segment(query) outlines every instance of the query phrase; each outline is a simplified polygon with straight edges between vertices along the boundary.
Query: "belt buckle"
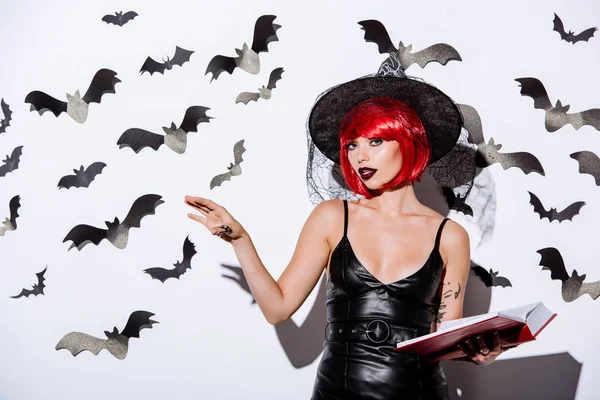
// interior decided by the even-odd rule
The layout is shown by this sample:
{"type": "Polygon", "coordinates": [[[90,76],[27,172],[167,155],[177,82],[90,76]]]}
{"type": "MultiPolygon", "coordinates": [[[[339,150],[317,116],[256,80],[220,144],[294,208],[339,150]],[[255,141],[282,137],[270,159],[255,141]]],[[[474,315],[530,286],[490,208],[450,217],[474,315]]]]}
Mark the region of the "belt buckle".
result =
{"type": "Polygon", "coordinates": [[[388,324],[384,321],[380,319],[377,319],[370,321],[366,328],[366,335],[369,340],[374,343],[378,344],[383,342],[387,340],[390,335],[390,328],[388,324]],[[374,339],[369,335],[373,332],[378,336],[379,336],[382,323],[385,328],[386,333],[384,338],[380,340],[374,339]],[[372,329],[371,330],[372,324],[378,324],[372,329]],[[375,331],[380,331],[376,332],[375,331]]]}

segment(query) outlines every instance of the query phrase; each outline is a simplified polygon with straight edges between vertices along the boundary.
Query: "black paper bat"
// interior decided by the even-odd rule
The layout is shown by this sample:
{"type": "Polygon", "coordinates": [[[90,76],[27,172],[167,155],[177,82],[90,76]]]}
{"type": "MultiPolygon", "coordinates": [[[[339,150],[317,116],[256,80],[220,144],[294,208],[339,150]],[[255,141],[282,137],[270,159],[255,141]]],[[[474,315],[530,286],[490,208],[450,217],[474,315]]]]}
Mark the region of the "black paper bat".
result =
{"type": "Polygon", "coordinates": [[[505,170],[509,168],[514,167],[521,169],[526,174],[536,172],[543,176],[545,175],[544,169],[539,161],[533,154],[526,152],[504,153],[499,152],[502,146],[501,144],[495,144],[493,137],[486,144],[484,138],[482,125],[480,116],[476,109],[468,105],[462,104],[457,104],[464,118],[464,123],[473,141],[477,145],[476,162],[476,166],[480,168],[485,168],[495,163],[499,163],[505,170]]]}
{"type": "Polygon", "coordinates": [[[212,73],[211,81],[216,80],[223,71],[232,74],[237,66],[250,74],[258,74],[260,70],[259,52],[268,52],[268,44],[279,40],[277,36],[276,31],[282,26],[272,23],[277,17],[274,15],[262,15],[255,22],[252,47],[248,49],[248,45],[244,43],[241,50],[236,48],[237,57],[230,57],[221,55],[217,55],[212,58],[207,67],[205,74],[212,73]]]}
{"type": "Polygon", "coordinates": [[[28,297],[31,295],[37,296],[38,294],[44,295],[44,291],[45,285],[43,282],[45,281],[44,275],[47,269],[47,265],[46,268],[40,272],[36,273],[37,279],[37,284],[33,284],[32,289],[23,289],[18,295],[9,297],[16,299],[23,296],[28,297]]]}
{"type": "Polygon", "coordinates": [[[145,269],[144,272],[148,273],[152,278],[157,279],[164,283],[168,278],[175,278],[177,279],[186,272],[186,270],[191,268],[191,260],[196,253],[195,246],[186,236],[183,246],[183,258],[182,262],[177,261],[177,262],[173,264],[175,268],[171,269],[167,269],[160,267],[156,267],[145,269]]]}
{"type": "Polygon", "coordinates": [[[63,243],[69,240],[73,242],[68,251],[75,247],[80,250],[90,242],[97,245],[104,239],[106,239],[119,249],[124,249],[128,243],[129,231],[132,228],[139,228],[141,223],[141,219],[148,215],[155,214],[156,207],[164,202],[159,195],[153,194],[147,194],[136,198],[122,224],[116,216],[113,222],[105,221],[108,229],[104,229],[82,224],[78,225],[71,229],[64,239],[63,243]]]}
{"type": "Polygon", "coordinates": [[[6,128],[9,126],[12,119],[12,112],[10,109],[9,105],[5,103],[3,97],[0,101],[0,108],[2,111],[4,118],[5,119],[0,120],[0,133],[2,133],[6,132],[6,128]]]}
{"type": "Polygon", "coordinates": [[[521,169],[526,174],[534,172],[538,173],[543,176],[545,176],[544,170],[540,162],[533,154],[526,152],[502,153],[499,152],[502,146],[501,144],[495,144],[494,139],[491,137],[487,144],[479,144],[476,156],[476,165],[480,168],[484,168],[498,162],[504,170],[514,167],[521,169]]]}
{"type": "Polygon", "coordinates": [[[72,187],[83,187],[87,188],[97,175],[101,173],[106,164],[102,162],[94,162],[88,166],[85,170],[82,164],[79,169],[72,169],[76,173],[73,175],[67,175],[62,177],[59,181],[57,185],[59,189],[64,188],[68,189],[72,187]]]}
{"type": "Polygon", "coordinates": [[[0,177],[4,177],[8,173],[18,169],[19,164],[22,153],[22,148],[25,146],[16,146],[13,150],[10,156],[6,154],[6,159],[3,160],[3,165],[0,165],[0,177]]]}
{"type": "Polygon", "coordinates": [[[212,189],[216,186],[221,186],[222,182],[228,181],[234,176],[239,176],[242,172],[240,164],[243,161],[242,156],[246,150],[243,145],[245,140],[243,139],[234,144],[234,163],[230,163],[230,164],[227,168],[229,171],[225,173],[217,175],[211,179],[210,184],[210,189],[212,189]]]}
{"type": "Polygon", "coordinates": [[[556,106],[553,107],[543,84],[538,79],[530,77],[514,79],[521,84],[520,94],[530,97],[534,100],[534,108],[538,109],[542,109],[546,111],[545,118],[545,127],[548,132],[553,132],[570,123],[576,130],[585,125],[591,126],[597,130],[600,130],[600,109],[596,108],[576,113],[566,113],[570,109],[570,105],[562,105],[561,101],[557,100],[556,106]]]}
{"type": "Polygon", "coordinates": [[[252,299],[251,304],[255,304],[256,302],[243,272],[242,268],[238,266],[230,265],[221,263],[220,265],[225,268],[232,272],[235,275],[230,275],[222,274],[221,276],[225,278],[229,279],[239,285],[241,289],[242,289],[250,295],[252,299]]]}
{"type": "Polygon", "coordinates": [[[170,127],[162,127],[165,135],[158,134],[145,130],[137,128],[131,128],[125,131],[120,137],[117,142],[120,148],[126,147],[130,147],[135,153],[139,153],[143,148],[149,147],[156,151],[160,146],[164,144],[178,154],[182,154],[186,151],[187,143],[187,134],[190,132],[197,132],[197,125],[202,122],[208,122],[214,118],[206,116],[206,111],[211,108],[200,106],[192,106],[187,109],[181,124],[178,129],[172,121],[170,127]]]}
{"type": "Polygon", "coordinates": [[[559,223],[565,220],[572,220],[573,217],[579,214],[580,210],[586,203],[583,201],[574,202],[563,210],[558,212],[556,208],[551,208],[547,211],[538,197],[534,193],[527,191],[530,195],[530,203],[534,208],[534,212],[538,213],[541,219],[548,218],[550,222],[558,219],[559,223]]]}
{"type": "Polygon", "coordinates": [[[584,294],[589,294],[595,301],[600,295],[600,281],[588,283],[584,283],[586,273],[580,276],[575,269],[570,277],[568,274],[562,256],[557,248],[549,247],[536,251],[541,255],[541,259],[539,265],[543,267],[542,270],[551,270],[551,280],[558,280],[562,281],[562,297],[565,302],[572,302],[584,294]]]}
{"type": "Polygon", "coordinates": [[[595,180],[596,185],[600,187],[600,158],[594,153],[590,151],[581,151],[570,154],[570,158],[571,158],[577,161],[579,165],[579,172],[583,174],[589,174],[593,176],[595,180]]]}
{"type": "Polygon", "coordinates": [[[0,226],[0,236],[4,236],[7,231],[12,231],[17,229],[17,224],[16,220],[18,216],[19,218],[18,210],[20,207],[20,195],[14,195],[9,202],[9,207],[10,217],[6,217],[4,221],[2,226],[0,226]]]}
{"type": "Polygon", "coordinates": [[[121,12],[115,12],[114,16],[110,14],[103,16],[102,20],[108,24],[114,24],[120,26],[122,26],[131,20],[133,20],[138,14],[133,11],[129,11],[125,13],[121,12]]]}
{"type": "Polygon", "coordinates": [[[445,198],[449,208],[450,209],[463,213],[463,214],[473,216],[473,210],[469,205],[465,203],[465,198],[463,197],[457,196],[451,188],[446,186],[442,186],[442,192],[445,198]]]}
{"type": "Polygon", "coordinates": [[[573,44],[577,43],[579,41],[588,41],[594,34],[597,29],[596,27],[589,28],[576,35],[571,31],[565,32],[564,26],[562,21],[555,12],[554,14],[553,30],[559,33],[561,37],[561,40],[564,40],[573,44]]]}
{"type": "Polygon", "coordinates": [[[502,287],[512,287],[511,283],[506,277],[498,276],[498,272],[493,271],[493,269],[489,269],[489,271],[482,267],[474,264],[471,268],[474,272],[482,281],[487,287],[495,286],[502,287]]]}
{"type": "Polygon", "coordinates": [[[116,358],[121,360],[126,358],[128,350],[128,342],[130,338],[140,338],[139,334],[142,329],[148,328],[152,329],[154,324],[159,322],[149,319],[156,314],[146,311],[134,311],[130,316],[121,334],[115,326],[112,332],[104,331],[107,339],[102,339],[80,332],[70,332],[63,336],[57,344],[55,350],[65,349],[69,350],[74,357],[85,350],[89,351],[96,355],[103,349],[107,350],[116,358]]]}
{"type": "Polygon", "coordinates": [[[63,112],[65,112],[78,123],[84,123],[88,117],[89,103],[100,103],[103,95],[109,93],[115,93],[115,85],[122,81],[116,77],[117,73],[109,69],[100,69],[95,74],[84,96],[80,96],[79,90],[76,91],[74,95],[66,94],[68,102],[61,101],[41,91],[33,91],[28,94],[25,99],[25,103],[31,103],[30,111],[37,111],[41,116],[45,111],[50,111],[57,117],[63,112]]]}
{"type": "Polygon", "coordinates": [[[140,74],[143,74],[144,72],[148,72],[152,75],[153,73],[158,72],[164,75],[164,70],[171,70],[174,65],[182,66],[186,62],[190,61],[190,57],[195,51],[190,51],[176,46],[175,53],[172,59],[168,58],[161,63],[154,60],[150,57],[146,59],[140,70],[140,74]]]}
{"type": "Polygon", "coordinates": [[[235,102],[236,104],[242,102],[246,104],[251,101],[256,101],[260,98],[267,99],[271,99],[272,89],[276,87],[276,82],[281,79],[284,70],[281,66],[271,71],[267,87],[263,86],[260,88],[258,93],[254,92],[243,92],[238,95],[235,102]]]}
{"type": "Polygon", "coordinates": [[[365,32],[364,38],[366,42],[372,42],[378,45],[379,53],[383,54],[396,52],[404,70],[414,63],[418,64],[422,69],[430,62],[434,61],[444,65],[453,60],[462,62],[462,58],[455,48],[445,43],[439,43],[435,44],[415,53],[411,53],[412,45],[404,46],[402,42],[399,42],[398,49],[394,46],[386,29],[380,21],[376,20],[363,20],[358,23],[365,32]]]}

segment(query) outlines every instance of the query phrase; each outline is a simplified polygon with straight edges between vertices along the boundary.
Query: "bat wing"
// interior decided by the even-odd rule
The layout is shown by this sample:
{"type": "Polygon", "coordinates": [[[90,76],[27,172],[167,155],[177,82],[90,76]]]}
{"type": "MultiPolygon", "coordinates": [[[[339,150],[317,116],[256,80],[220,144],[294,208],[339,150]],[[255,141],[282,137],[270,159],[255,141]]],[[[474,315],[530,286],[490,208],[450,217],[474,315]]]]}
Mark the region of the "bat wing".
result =
{"type": "Polygon", "coordinates": [[[87,167],[85,171],[86,180],[89,181],[93,181],[98,174],[101,174],[102,170],[106,167],[106,164],[102,162],[94,162],[87,167]]]}
{"type": "Polygon", "coordinates": [[[531,97],[534,101],[534,108],[539,109],[548,110],[552,108],[552,106],[545,88],[541,82],[537,78],[530,77],[518,78],[514,80],[519,82],[521,86],[520,95],[531,97]]]}
{"type": "Polygon", "coordinates": [[[525,174],[535,172],[545,176],[544,170],[541,164],[537,158],[533,154],[526,152],[516,152],[512,153],[498,153],[497,159],[500,164],[505,170],[509,168],[514,167],[521,169],[525,174]]]}
{"type": "Polygon", "coordinates": [[[561,37],[562,40],[567,40],[567,35],[564,29],[564,26],[562,21],[555,12],[554,14],[553,25],[553,30],[559,33],[561,37]]]}
{"type": "Polygon", "coordinates": [[[194,51],[190,51],[179,47],[180,46],[176,46],[175,54],[174,55],[172,60],[172,64],[175,65],[181,66],[186,62],[190,60],[190,56],[194,53],[194,51]]]}
{"type": "Polygon", "coordinates": [[[106,24],[111,24],[120,25],[119,23],[118,16],[109,14],[102,17],[102,21],[108,23],[106,24]]]}
{"type": "Polygon", "coordinates": [[[221,55],[217,55],[212,58],[207,67],[205,74],[212,73],[211,82],[217,79],[222,72],[226,72],[232,74],[237,65],[235,61],[235,58],[221,55]]]}
{"type": "Polygon", "coordinates": [[[197,124],[204,122],[209,122],[212,117],[208,117],[205,112],[211,108],[200,106],[192,106],[187,109],[181,124],[179,128],[187,133],[192,132],[197,132],[197,124]]]}
{"type": "Polygon", "coordinates": [[[243,147],[244,141],[243,139],[239,141],[234,145],[234,165],[239,165],[243,160],[242,156],[246,150],[244,146],[243,147]]]}
{"type": "Polygon", "coordinates": [[[541,201],[536,195],[531,192],[528,191],[528,192],[530,196],[530,205],[533,205],[534,211],[534,212],[539,214],[540,218],[540,219],[547,218],[551,221],[552,216],[550,211],[545,209],[541,201]]]}
{"type": "Polygon", "coordinates": [[[150,57],[147,57],[147,58],[142,66],[140,70],[140,74],[143,74],[145,72],[149,72],[151,75],[156,72],[163,74],[166,67],[166,63],[160,63],[154,60],[150,57]]]}
{"type": "Polygon", "coordinates": [[[279,40],[275,32],[282,26],[272,23],[277,17],[274,15],[262,15],[255,22],[252,50],[256,53],[264,52],[268,52],[268,44],[279,40]]]}
{"type": "Polygon", "coordinates": [[[25,103],[31,104],[30,111],[36,110],[41,115],[47,111],[51,111],[57,118],[62,112],[67,112],[67,102],[61,101],[43,92],[39,91],[32,91],[27,95],[25,99],[25,103]]]}
{"type": "Polygon", "coordinates": [[[145,273],[150,274],[151,278],[159,280],[163,283],[170,278],[174,278],[178,279],[181,274],[176,268],[171,269],[167,269],[162,267],[152,267],[144,270],[145,273]]]}
{"type": "Polygon", "coordinates": [[[78,175],[72,174],[70,175],[66,175],[62,177],[59,181],[57,185],[58,188],[64,188],[68,189],[72,187],[80,187],[81,182],[78,175]]]}
{"type": "Polygon", "coordinates": [[[45,286],[44,282],[45,280],[44,275],[47,269],[47,266],[45,269],[38,273],[36,273],[37,279],[37,283],[33,285],[33,289],[29,290],[25,289],[23,289],[19,295],[15,296],[10,296],[13,298],[18,298],[23,296],[27,297],[30,295],[34,295],[36,296],[40,294],[44,294],[43,289],[44,291],[45,286]]]}
{"type": "Polygon", "coordinates": [[[498,272],[495,272],[491,271],[491,281],[493,286],[506,287],[512,287],[512,285],[510,281],[506,277],[498,276],[498,272]]]}
{"type": "Polygon", "coordinates": [[[578,201],[573,203],[558,213],[554,219],[556,219],[560,222],[564,221],[565,220],[571,220],[574,216],[578,215],[581,209],[586,203],[583,201],[578,201]]]}
{"type": "Polygon", "coordinates": [[[106,239],[108,230],[99,228],[84,224],[80,224],[71,229],[68,234],[64,237],[63,243],[69,241],[69,240],[73,242],[69,250],[75,246],[79,251],[86,245],[90,242],[97,245],[104,239],[106,239]]]}
{"type": "Polygon", "coordinates": [[[145,130],[137,128],[129,128],[120,137],[117,142],[120,148],[129,147],[136,153],[139,153],[144,147],[149,147],[156,151],[164,142],[165,136],[161,135],[145,130]]]}
{"type": "Polygon", "coordinates": [[[154,194],[147,194],[142,196],[141,196],[135,200],[127,215],[123,221],[122,225],[124,225],[129,228],[135,227],[139,228],[141,223],[142,218],[148,215],[155,214],[156,207],[165,202],[161,200],[162,196],[154,194]]]}
{"type": "Polygon", "coordinates": [[[139,15],[134,11],[129,11],[125,13],[124,12],[122,19],[122,24],[124,24],[135,18],[135,17],[139,15]]]}
{"type": "Polygon", "coordinates": [[[465,203],[463,199],[457,197],[453,190],[450,187],[444,186],[442,188],[442,192],[450,209],[452,209],[458,212],[462,212],[463,214],[473,216],[473,212],[471,207],[465,203]]]}
{"type": "Polygon", "coordinates": [[[1,133],[5,132],[7,127],[10,126],[10,123],[12,119],[12,112],[10,109],[9,105],[4,102],[4,99],[0,99],[0,109],[2,110],[4,118],[0,122],[0,133],[1,133]]]}
{"type": "Polygon", "coordinates": [[[242,103],[247,104],[251,101],[256,101],[260,98],[260,94],[256,92],[241,92],[237,97],[235,101],[236,104],[242,102],[242,103]]]}
{"type": "Polygon", "coordinates": [[[594,281],[596,282],[587,283],[583,283],[579,291],[580,296],[587,293],[591,296],[593,300],[596,300],[599,296],[600,298],[600,281],[594,281]]]}
{"type": "Polygon", "coordinates": [[[429,63],[434,61],[444,65],[453,60],[458,61],[462,61],[461,56],[455,48],[445,43],[437,43],[422,50],[409,55],[409,61],[405,67],[413,63],[417,63],[422,69],[429,63]]]}
{"type": "Polygon", "coordinates": [[[592,37],[593,37],[595,32],[597,29],[596,27],[592,27],[583,31],[577,35],[573,36],[572,40],[571,41],[573,44],[578,42],[579,41],[587,41],[592,37]]]}
{"type": "Polygon", "coordinates": [[[584,111],[578,113],[566,114],[567,119],[566,123],[571,123],[576,130],[580,128],[585,125],[593,126],[596,130],[600,130],[600,109],[591,109],[584,111]]]}
{"type": "Polygon", "coordinates": [[[475,265],[471,267],[471,268],[477,276],[481,279],[484,284],[488,287],[492,286],[492,282],[491,277],[489,271],[480,266],[476,265],[475,265]]]}
{"type": "Polygon", "coordinates": [[[16,195],[10,200],[9,205],[10,217],[9,219],[15,230],[17,226],[16,220],[18,216],[19,218],[18,210],[20,207],[20,195],[16,195]]]}
{"type": "Polygon", "coordinates": [[[231,180],[232,175],[231,172],[227,172],[222,174],[217,175],[211,179],[210,184],[210,189],[212,189],[217,186],[221,186],[223,182],[231,180]]]}
{"type": "Polygon", "coordinates": [[[55,347],[55,350],[68,349],[74,357],[83,351],[87,350],[96,355],[103,349],[108,349],[106,347],[108,340],[102,339],[80,332],[70,332],[62,337],[55,347]]]}
{"type": "Polygon", "coordinates": [[[153,324],[159,322],[149,319],[156,314],[150,312],[138,310],[131,313],[126,325],[123,330],[120,334],[128,338],[139,338],[139,334],[142,329],[149,328],[151,329],[153,324]]]}
{"type": "Polygon", "coordinates": [[[82,98],[83,101],[89,104],[93,102],[96,103],[100,103],[103,95],[107,93],[115,93],[115,85],[122,81],[116,77],[117,73],[109,69],[100,69],[95,74],[85,94],[82,98]]]}
{"type": "Polygon", "coordinates": [[[386,29],[380,21],[376,20],[364,20],[357,23],[362,27],[365,32],[364,38],[366,42],[372,42],[378,45],[378,49],[380,54],[392,53],[398,50],[394,46],[386,29]]]}
{"type": "Polygon", "coordinates": [[[589,174],[593,176],[595,180],[597,186],[600,186],[600,158],[594,153],[590,151],[581,151],[570,154],[570,158],[571,158],[577,161],[579,165],[579,172],[583,174],[589,174]]]}
{"type": "Polygon", "coordinates": [[[560,253],[555,247],[549,247],[536,251],[541,255],[541,259],[539,263],[543,270],[551,270],[551,279],[556,280],[566,281],[569,277],[566,270],[563,259],[560,253]]]}
{"type": "Polygon", "coordinates": [[[152,278],[157,279],[164,283],[167,279],[171,278],[175,278],[177,279],[186,272],[186,270],[191,268],[191,260],[193,256],[197,253],[194,245],[189,239],[189,237],[186,237],[183,247],[183,258],[182,262],[177,261],[174,265],[175,268],[171,269],[167,269],[160,267],[149,268],[143,271],[149,274],[152,278]]]}
{"type": "Polygon", "coordinates": [[[464,123],[464,127],[469,134],[474,144],[480,144],[485,143],[485,140],[483,134],[482,124],[480,116],[478,112],[474,107],[464,104],[457,104],[463,117],[464,123]]]}
{"type": "Polygon", "coordinates": [[[12,171],[17,169],[19,165],[21,154],[22,156],[22,148],[25,146],[18,146],[13,149],[10,157],[4,160],[4,164],[0,166],[0,177],[4,176],[8,173],[12,171]]]}
{"type": "Polygon", "coordinates": [[[278,67],[273,70],[270,74],[269,80],[268,83],[267,88],[270,89],[276,88],[276,82],[282,78],[282,74],[285,70],[281,67],[278,67]]]}

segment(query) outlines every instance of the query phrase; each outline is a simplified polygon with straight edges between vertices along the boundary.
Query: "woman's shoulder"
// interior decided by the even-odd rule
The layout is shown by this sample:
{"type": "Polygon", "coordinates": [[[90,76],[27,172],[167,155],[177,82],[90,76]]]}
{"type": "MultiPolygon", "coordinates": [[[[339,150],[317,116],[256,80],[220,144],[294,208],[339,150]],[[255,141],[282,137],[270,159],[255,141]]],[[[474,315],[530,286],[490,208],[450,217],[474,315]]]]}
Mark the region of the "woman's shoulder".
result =
{"type": "Polygon", "coordinates": [[[337,220],[342,216],[343,218],[343,200],[337,199],[332,199],[323,201],[316,206],[313,210],[312,215],[318,218],[326,221],[333,222],[337,220]]]}

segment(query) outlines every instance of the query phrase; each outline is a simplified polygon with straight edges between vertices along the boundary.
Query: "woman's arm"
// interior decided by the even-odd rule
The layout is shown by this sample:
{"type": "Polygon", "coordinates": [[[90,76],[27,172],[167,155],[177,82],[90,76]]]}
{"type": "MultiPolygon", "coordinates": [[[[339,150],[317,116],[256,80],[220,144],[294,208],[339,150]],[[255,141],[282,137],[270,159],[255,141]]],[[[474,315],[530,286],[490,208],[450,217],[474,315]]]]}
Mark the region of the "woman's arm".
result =
{"type": "Polygon", "coordinates": [[[232,230],[230,237],[222,237],[231,243],[253,296],[267,321],[274,325],[291,317],[306,299],[315,286],[328,263],[330,252],[328,236],[336,219],[335,212],[340,212],[335,200],[322,202],[313,209],[302,229],[294,252],[291,261],[276,282],[262,262],[249,235],[238,222],[231,217],[224,208],[207,199],[193,198],[200,199],[200,203],[193,203],[188,199],[187,203],[203,214],[205,218],[195,215],[188,215],[193,219],[204,224],[214,236],[218,233],[220,225],[229,225],[232,230]],[[197,206],[209,207],[211,211],[207,212],[197,206]],[[218,215],[211,216],[215,209],[218,215]]]}
{"type": "Polygon", "coordinates": [[[440,322],[463,318],[463,306],[464,294],[470,268],[470,243],[468,234],[464,228],[454,221],[449,220],[443,230],[440,242],[440,251],[444,258],[446,265],[443,278],[441,293],[441,301],[438,313],[438,317],[435,322],[435,331],[439,330],[440,322]]]}

